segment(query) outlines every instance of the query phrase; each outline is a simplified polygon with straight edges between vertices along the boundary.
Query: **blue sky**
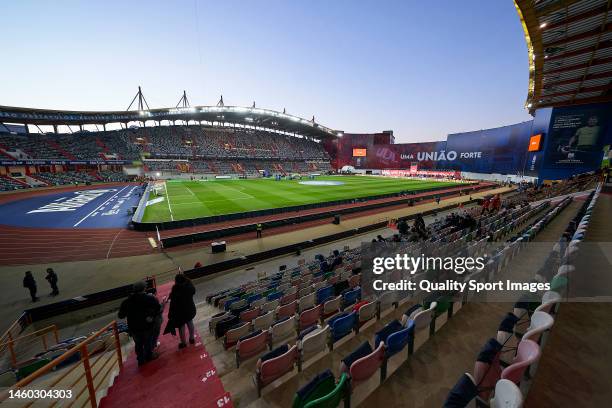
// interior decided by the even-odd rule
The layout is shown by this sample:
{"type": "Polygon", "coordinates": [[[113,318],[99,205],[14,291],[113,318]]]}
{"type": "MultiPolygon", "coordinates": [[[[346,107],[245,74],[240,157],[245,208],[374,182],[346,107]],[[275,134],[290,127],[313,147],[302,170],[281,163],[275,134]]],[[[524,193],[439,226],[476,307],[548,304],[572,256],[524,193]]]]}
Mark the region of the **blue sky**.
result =
{"type": "Polygon", "coordinates": [[[205,0],[143,1],[41,1],[21,0],[4,2],[0,30],[3,42],[0,94],[0,105],[89,110],[125,110],[140,84],[151,107],[174,107],[185,88],[193,105],[215,104],[222,93],[226,104],[250,106],[255,99],[258,107],[281,110],[310,119],[314,115],[321,124],[349,132],[372,132],[392,129],[399,142],[442,140],[449,133],[506,125],[531,118],[523,107],[527,92],[528,64],[525,40],[512,0],[370,1],[319,0],[209,1],[205,0]]]}

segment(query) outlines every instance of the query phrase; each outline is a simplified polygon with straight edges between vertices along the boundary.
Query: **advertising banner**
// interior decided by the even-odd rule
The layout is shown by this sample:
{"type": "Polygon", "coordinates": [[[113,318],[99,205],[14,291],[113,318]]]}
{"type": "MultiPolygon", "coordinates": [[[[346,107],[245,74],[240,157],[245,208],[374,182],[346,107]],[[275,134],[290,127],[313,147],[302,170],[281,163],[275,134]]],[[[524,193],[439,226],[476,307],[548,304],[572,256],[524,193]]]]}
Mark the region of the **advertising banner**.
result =
{"type": "Polygon", "coordinates": [[[604,144],[609,137],[610,127],[610,118],[612,114],[612,105],[585,105],[554,109],[551,118],[548,135],[548,142],[544,158],[544,167],[550,169],[595,169],[600,166],[602,158],[604,144]]]}

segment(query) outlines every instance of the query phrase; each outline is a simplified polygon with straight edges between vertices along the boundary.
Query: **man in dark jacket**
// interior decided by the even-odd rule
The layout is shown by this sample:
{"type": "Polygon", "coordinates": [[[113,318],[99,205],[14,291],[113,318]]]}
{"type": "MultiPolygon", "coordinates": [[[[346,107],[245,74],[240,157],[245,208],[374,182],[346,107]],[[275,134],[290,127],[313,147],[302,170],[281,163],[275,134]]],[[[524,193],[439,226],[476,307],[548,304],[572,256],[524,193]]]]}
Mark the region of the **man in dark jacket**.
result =
{"type": "Polygon", "coordinates": [[[59,293],[58,287],[57,285],[58,279],[57,275],[52,268],[47,268],[47,275],[45,278],[49,283],[51,287],[52,291],[50,295],[53,296],[57,296],[59,293]]]}
{"type": "Polygon", "coordinates": [[[161,310],[161,306],[155,296],[150,294],[145,293],[146,284],[142,281],[138,281],[133,286],[133,292],[127,299],[122,302],[118,315],[120,319],[127,318],[128,330],[135,344],[135,349],[139,366],[151,360],[157,358],[157,354],[153,353],[155,332],[157,318],[161,310]]]}
{"type": "Polygon", "coordinates": [[[27,271],[23,280],[23,286],[29,290],[32,301],[33,302],[34,302],[38,301],[38,297],[36,296],[37,290],[37,285],[35,280],[31,272],[32,271],[27,271]]]}

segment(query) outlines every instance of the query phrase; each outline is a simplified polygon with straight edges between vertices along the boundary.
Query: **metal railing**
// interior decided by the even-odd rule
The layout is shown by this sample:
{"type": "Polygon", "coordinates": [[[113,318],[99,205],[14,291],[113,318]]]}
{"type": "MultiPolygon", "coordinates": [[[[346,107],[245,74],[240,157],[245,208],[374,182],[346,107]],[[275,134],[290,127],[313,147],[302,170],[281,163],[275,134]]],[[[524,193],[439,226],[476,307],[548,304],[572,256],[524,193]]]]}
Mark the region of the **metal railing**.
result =
{"type": "Polygon", "coordinates": [[[121,343],[116,321],[112,321],[101,329],[57,358],[48,363],[0,394],[0,403],[9,400],[21,407],[29,407],[33,405],[52,407],[59,405],[67,407],[90,407],[97,408],[96,392],[104,385],[108,384],[108,377],[112,372],[113,368],[120,370],[123,366],[121,343]],[[14,397],[19,394],[19,398],[14,397]]]}
{"type": "Polygon", "coordinates": [[[47,334],[52,333],[55,344],[59,343],[59,333],[56,325],[51,325],[46,327],[24,335],[16,337],[11,331],[7,332],[6,340],[0,343],[0,361],[3,360],[7,351],[9,356],[12,368],[17,368],[19,354],[18,345],[20,349],[28,348],[28,351],[32,345],[32,344],[40,340],[45,352],[49,350],[49,343],[47,339],[47,334]]]}

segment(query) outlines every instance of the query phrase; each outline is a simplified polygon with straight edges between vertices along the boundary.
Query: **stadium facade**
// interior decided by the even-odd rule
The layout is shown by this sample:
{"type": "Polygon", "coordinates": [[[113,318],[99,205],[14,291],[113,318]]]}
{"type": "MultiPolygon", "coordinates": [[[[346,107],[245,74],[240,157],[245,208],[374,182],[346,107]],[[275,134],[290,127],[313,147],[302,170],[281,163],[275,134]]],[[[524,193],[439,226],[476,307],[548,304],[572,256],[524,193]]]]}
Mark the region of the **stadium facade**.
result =
{"type": "Polygon", "coordinates": [[[331,151],[335,153],[335,168],[350,166],[360,171],[395,169],[451,170],[458,171],[471,178],[487,178],[487,175],[496,174],[502,179],[509,178],[533,177],[541,181],[567,179],[573,175],[598,170],[607,156],[612,139],[612,103],[580,105],[569,107],[541,108],[535,111],[533,120],[502,127],[447,135],[445,141],[418,143],[394,144],[390,133],[370,134],[346,134],[341,138],[334,140],[331,151]]]}

